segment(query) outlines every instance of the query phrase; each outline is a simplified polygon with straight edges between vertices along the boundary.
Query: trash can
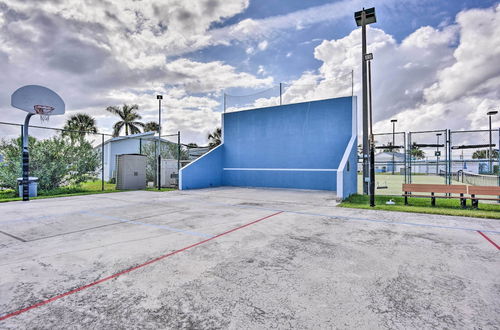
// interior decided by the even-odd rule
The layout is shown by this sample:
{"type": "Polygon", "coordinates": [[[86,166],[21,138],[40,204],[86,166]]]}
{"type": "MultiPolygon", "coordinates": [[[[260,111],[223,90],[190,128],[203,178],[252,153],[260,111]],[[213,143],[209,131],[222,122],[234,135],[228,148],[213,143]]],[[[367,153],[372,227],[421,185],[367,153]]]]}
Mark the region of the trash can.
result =
{"type": "MultiPolygon", "coordinates": [[[[37,197],[37,191],[38,181],[38,177],[29,177],[28,183],[29,191],[29,197],[37,197]]],[[[19,191],[19,197],[23,197],[23,186],[22,182],[23,178],[21,177],[22,178],[17,178],[17,180],[19,191]]]]}

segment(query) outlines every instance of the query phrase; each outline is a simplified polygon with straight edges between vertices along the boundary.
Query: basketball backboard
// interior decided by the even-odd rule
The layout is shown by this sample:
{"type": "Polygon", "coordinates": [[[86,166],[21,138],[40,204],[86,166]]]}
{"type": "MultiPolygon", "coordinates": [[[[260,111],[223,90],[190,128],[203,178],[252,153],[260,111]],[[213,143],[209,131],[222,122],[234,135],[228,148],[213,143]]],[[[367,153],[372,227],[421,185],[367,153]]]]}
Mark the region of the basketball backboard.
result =
{"type": "Polygon", "coordinates": [[[57,115],[64,114],[65,110],[65,103],[59,95],[50,89],[39,85],[27,85],[16,90],[11,97],[11,105],[14,107],[30,113],[37,114],[57,115]],[[45,109],[49,109],[48,113],[44,113],[45,109]]]}

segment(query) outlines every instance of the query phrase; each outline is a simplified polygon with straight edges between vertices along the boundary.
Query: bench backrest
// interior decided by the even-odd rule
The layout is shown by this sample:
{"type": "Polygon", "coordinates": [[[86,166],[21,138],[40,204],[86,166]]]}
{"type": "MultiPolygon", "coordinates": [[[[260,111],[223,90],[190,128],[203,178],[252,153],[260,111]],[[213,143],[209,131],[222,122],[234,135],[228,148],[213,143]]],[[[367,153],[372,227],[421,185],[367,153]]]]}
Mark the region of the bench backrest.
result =
{"type": "Polygon", "coordinates": [[[473,195],[491,195],[500,196],[500,187],[498,186],[469,186],[468,189],[468,194],[473,195]]]}
{"type": "Polygon", "coordinates": [[[434,184],[403,184],[401,189],[405,192],[417,192],[450,193],[463,194],[467,193],[467,185],[456,185],[434,184]]]}

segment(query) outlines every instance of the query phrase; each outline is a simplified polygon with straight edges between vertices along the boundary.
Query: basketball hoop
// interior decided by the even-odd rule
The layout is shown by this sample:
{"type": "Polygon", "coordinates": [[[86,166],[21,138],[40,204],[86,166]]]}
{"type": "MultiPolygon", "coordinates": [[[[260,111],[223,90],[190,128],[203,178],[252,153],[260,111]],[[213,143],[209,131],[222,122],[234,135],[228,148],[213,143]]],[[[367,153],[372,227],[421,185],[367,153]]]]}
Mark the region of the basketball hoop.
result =
{"type": "Polygon", "coordinates": [[[49,121],[49,118],[51,114],[54,109],[54,107],[45,105],[34,105],[34,109],[36,114],[40,115],[41,122],[43,123],[49,121]]]}

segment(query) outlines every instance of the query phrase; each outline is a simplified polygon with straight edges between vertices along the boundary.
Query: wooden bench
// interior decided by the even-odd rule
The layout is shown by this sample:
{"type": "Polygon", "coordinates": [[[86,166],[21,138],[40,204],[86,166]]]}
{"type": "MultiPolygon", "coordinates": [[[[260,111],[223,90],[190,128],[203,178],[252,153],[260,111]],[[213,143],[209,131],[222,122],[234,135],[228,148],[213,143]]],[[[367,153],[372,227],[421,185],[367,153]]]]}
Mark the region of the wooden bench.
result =
{"type": "Polygon", "coordinates": [[[403,184],[402,189],[404,193],[403,195],[405,198],[405,205],[408,205],[408,197],[422,197],[431,198],[431,205],[435,207],[436,198],[455,198],[460,199],[461,206],[464,208],[466,207],[466,198],[463,194],[467,194],[467,185],[456,185],[434,184],[403,184]],[[430,195],[420,195],[410,194],[415,192],[420,193],[430,193],[430,195]],[[435,193],[441,193],[450,194],[450,195],[440,196],[436,196],[435,193]],[[460,196],[450,196],[452,194],[460,194],[460,196]]]}
{"type": "Polygon", "coordinates": [[[500,201],[500,187],[498,186],[469,186],[468,189],[468,194],[471,195],[472,204],[473,208],[478,208],[478,201],[481,200],[487,200],[500,201]],[[494,198],[490,197],[477,197],[477,195],[488,196],[495,196],[494,198]]]}

